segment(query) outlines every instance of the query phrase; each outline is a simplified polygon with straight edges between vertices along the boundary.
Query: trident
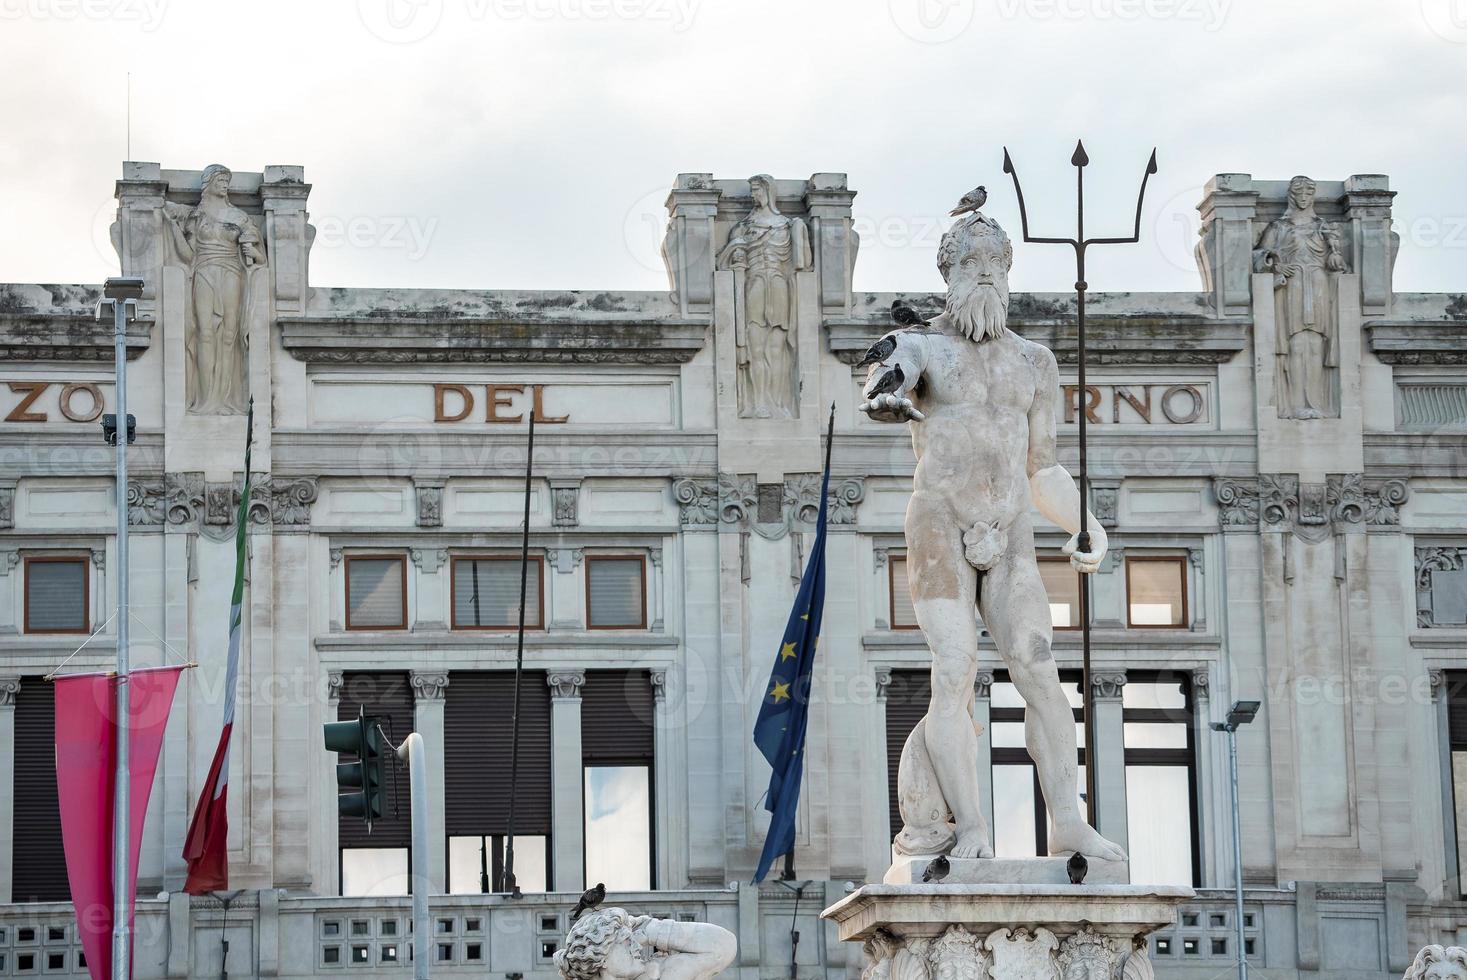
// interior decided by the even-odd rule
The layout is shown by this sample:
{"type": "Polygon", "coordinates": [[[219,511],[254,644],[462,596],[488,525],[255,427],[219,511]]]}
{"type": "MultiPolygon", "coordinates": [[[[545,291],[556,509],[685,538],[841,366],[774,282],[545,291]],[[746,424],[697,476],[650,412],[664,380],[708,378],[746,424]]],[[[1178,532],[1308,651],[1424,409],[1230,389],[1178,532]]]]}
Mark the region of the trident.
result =
{"type": "MultiPolygon", "coordinates": [[[[1077,170],[1077,231],[1073,238],[1039,237],[1030,235],[1024,200],[1017,173],[1005,146],[1002,171],[1011,175],[1018,201],[1024,243],[1069,244],[1075,251],[1076,267],[1078,398],[1081,406],[1078,415],[1080,518],[1077,550],[1087,553],[1091,548],[1088,526],[1088,499],[1086,424],[1086,341],[1085,296],[1088,286],[1085,280],[1085,255],[1089,245],[1138,244],[1144,195],[1149,177],[1157,172],[1156,151],[1152,151],[1138,193],[1133,234],[1129,237],[1084,238],[1084,168],[1090,162],[1082,143],[1078,140],[1070,162],[1077,170]]],[[[1084,705],[1087,819],[1090,825],[1098,829],[1097,777],[1094,748],[1096,744],[1093,693],[1091,684],[1090,585],[1088,576],[1081,575],[1080,610],[1083,658],[1082,696],[1084,705]]]]}

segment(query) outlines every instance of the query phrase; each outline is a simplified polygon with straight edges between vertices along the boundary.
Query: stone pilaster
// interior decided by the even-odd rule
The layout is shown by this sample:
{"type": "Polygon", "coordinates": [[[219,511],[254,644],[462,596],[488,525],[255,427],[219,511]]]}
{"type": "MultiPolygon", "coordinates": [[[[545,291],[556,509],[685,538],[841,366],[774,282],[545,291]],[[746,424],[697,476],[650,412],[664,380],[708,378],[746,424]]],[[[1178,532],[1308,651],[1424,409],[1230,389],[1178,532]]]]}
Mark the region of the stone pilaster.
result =
{"type": "Polygon", "coordinates": [[[555,670],[548,673],[547,682],[551,688],[552,794],[552,834],[554,890],[566,892],[578,892],[584,888],[583,870],[584,858],[584,810],[581,711],[581,691],[585,678],[584,670],[555,670]]]}
{"type": "MultiPolygon", "coordinates": [[[[326,895],[340,894],[339,827],[335,770],[336,758],[334,753],[320,751],[315,753],[318,783],[322,790],[317,811],[317,834],[320,845],[314,861],[317,890],[326,895]]],[[[322,715],[324,723],[337,721],[344,678],[342,670],[329,671],[325,679],[322,715]]]]}
{"type": "Polygon", "coordinates": [[[707,313],[712,305],[715,220],[720,193],[714,186],[711,173],[680,173],[666,201],[669,218],[662,249],[670,285],[682,316],[707,313]]]}
{"type": "Polygon", "coordinates": [[[1099,801],[1098,828],[1101,834],[1125,849],[1128,845],[1122,692],[1127,679],[1124,671],[1106,670],[1091,673],[1092,701],[1096,714],[1094,729],[1097,745],[1087,748],[1087,755],[1097,767],[1096,782],[1099,801]]]}
{"type": "Polygon", "coordinates": [[[0,905],[12,901],[12,886],[14,835],[14,816],[13,811],[14,789],[15,700],[20,688],[20,677],[0,675],[0,905]]]}
{"type": "Polygon", "coordinates": [[[978,734],[977,771],[980,799],[985,811],[984,815],[991,835],[994,831],[993,769],[992,762],[991,690],[994,679],[992,671],[979,670],[975,677],[975,696],[973,706],[973,717],[978,734]]]}
{"type": "Polygon", "coordinates": [[[436,670],[413,670],[410,679],[414,695],[414,722],[417,733],[422,737],[427,761],[428,818],[429,825],[428,858],[428,877],[434,892],[443,894],[447,886],[446,856],[445,789],[445,725],[444,718],[445,696],[449,678],[447,672],[436,670]]]}
{"type": "Polygon", "coordinates": [[[1205,292],[1210,294],[1215,316],[1245,316],[1250,312],[1251,299],[1252,249],[1254,242],[1253,220],[1258,199],[1250,174],[1217,174],[1205,185],[1203,198],[1198,207],[1201,217],[1200,239],[1196,248],[1196,257],[1205,292]]]}

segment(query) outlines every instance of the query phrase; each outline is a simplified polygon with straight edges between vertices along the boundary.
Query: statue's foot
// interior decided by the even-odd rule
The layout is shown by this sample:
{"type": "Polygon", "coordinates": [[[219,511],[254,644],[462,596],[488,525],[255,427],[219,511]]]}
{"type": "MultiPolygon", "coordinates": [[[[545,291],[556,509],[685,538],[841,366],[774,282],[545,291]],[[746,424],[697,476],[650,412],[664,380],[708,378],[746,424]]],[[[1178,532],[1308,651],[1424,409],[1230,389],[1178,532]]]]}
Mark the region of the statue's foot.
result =
{"type": "Polygon", "coordinates": [[[1053,856],[1077,851],[1089,858],[1115,861],[1127,861],[1126,852],[1119,846],[1103,837],[1094,829],[1078,818],[1074,817],[1053,827],[1049,840],[1049,849],[1053,856]]]}
{"type": "Polygon", "coordinates": [[[956,841],[950,853],[950,857],[957,858],[992,858],[995,854],[986,832],[978,829],[965,831],[959,831],[956,841]]]}
{"type": "Polygon", "coordinates": [[[1306,408],[1301,410],[1296,414],[1296,418],[1302,420],[1311,420],[1320,419],[1323,417],[1322,413],[1315,409],[1311,408],[1306,408]]]}

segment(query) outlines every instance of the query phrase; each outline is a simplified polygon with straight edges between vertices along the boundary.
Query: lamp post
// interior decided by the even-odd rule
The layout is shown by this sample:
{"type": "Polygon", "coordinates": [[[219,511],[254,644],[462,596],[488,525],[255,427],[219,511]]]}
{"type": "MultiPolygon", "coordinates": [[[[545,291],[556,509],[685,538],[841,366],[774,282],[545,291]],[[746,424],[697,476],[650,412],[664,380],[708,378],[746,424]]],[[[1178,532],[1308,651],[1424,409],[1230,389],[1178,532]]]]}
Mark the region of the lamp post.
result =
{"type": "Polygon", "coordinates": [[[131,977],[131,939],[128,917],[132,907],[129,839],[130,835],[129,680],[130,668],[128,590],[128,507],[127,446],[132,440],[134,430],[127,409],[126,368],[126,326],[143,292],[143,279],[126,276],[106,279],[103,291],[104,299],[97,312],[100,319],[102,307],[110,305],[114,325],[116,414],[109,429],[104,419],[104,437],[116,447],[116,487],[118,591],[116,668],[115,753],[113,825],[113,895],[112,976],[120,979],[131,977]]]}
{"type": "Polygon", "coordinates": [[[1239,980],[1247,980],[1247,969],[1243,904],[1243,867],[1241,847],[1239,788],[1236,734],[1239,727],[1253,721],[1260,706],[1260,701],[1234,701],[1225,721],[1211,723],[1212,730],[1226,733],[1228,737],[1231,781],[1232,822],[1235,859],[1235,911],[1236,949],[1239,980]]]}

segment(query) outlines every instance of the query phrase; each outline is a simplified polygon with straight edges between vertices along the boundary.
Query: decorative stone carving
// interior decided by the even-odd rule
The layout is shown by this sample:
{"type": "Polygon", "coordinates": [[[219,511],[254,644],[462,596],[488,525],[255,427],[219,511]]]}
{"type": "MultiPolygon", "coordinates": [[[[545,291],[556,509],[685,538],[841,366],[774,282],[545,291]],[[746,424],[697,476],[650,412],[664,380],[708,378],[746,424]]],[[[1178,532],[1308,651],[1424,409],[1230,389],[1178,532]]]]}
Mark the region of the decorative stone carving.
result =
{"type": "Polygon", "coordinates": [[[732,962],[737,954],[737,938],[726,929],[709,923],[685,922],[632,915],[622,908],[591,909],[574,922],[553,961],[563,980],[613,980],[638,977],[668,980],[710,980],[732,962]]]}
{"type": "Polygon", "coordinates": [[[203,170],[200,202],[194,207],[166,201],[163,210],[166,228],[178,261],[189,269],[189,301],[185,341],[185,392],[188,411],[200,414],[243,414],[248,406],[247,360],[248,280],[265,262],[264,242],[255,218],[229,203],[230,169],[214,163],[203,170]]]}
{"type": "Polygon", "coordinates": [[[979,671],[975,676],[974,690],[976,698],[982,700],[989,700],[991,697],[991,689],[994,682],[994,674],[990,671],[979,671]]]}
{"type": "Polygon", "coordinates": [[[1191,672],[1191,692],[1194,699],[1199,701],[1208,699],[1210,691],[1210,669],[1206,667],[1198,667],[1191,672]]]}
{"type": "Polygon", "coordinates": [[[579,698],[581,689],[585,680],[585,672],[578,670],[551,671],[547,675],[547,684],[551,688],[553,697],[563,699],[579,698]]]}
{"type": "Polygon", "coordinates": [[[1405,972],[1403,980],[1467,980],[1467,950],[1459,946],[1446,946],[1438,944],[1430,944],[1418,951],[1411,965],[1405,972]]]}
{"type": "Polygon", "coordinates": [[[1259,521],[1259,488],[1257,480],[1237,480],[1225,478],[1214,479],[1213,489],[1218,506],[1220,524],[1225,527],[1257,525],[1259,521]]]}
{"type": "MultiPolygon", "coordinates": [[[[794,509],[792,519],[803,524],[814,525],[818,519],[821,474],[797,474],[787,479],[785,484],[784,501],[786,507],[794,509]]],[[[828,494],[827,518],[830,525],[853,525],[856,521],[856,507],[864,498],[865,491],[864,480],[860,478],[832,479],[828,494]]]]}
{"type": "MultiPolygon", "coordinates": [[[[1400,508],[1409,497],[1408,484],[1400,479],[1367,480],[1360,474],[1330,475],[1325,483],[1301,483],[1297,476],[1261,474],[1259,478],[1260,513],[1264,525],[1280,531],[1292,523],[1295,533],[1309,540],[1319,540],[1344,526],[1358,524],[1380,527],[1400,525],[1400,508]]],[[[1221,507],[1223,490],[1220,486],[1218,492],[1221,507]]]]}
{"type": "Polygon", "coordinates": [[[8,529],[14,527],[14,518],[15,486],[0,486],[0,529],[8,529]]]}
{"type": "Polygon", "coordinates": [[[417,511],[416,524],[420,527],[437,527],[442,526],[444,485],[440,483],[427,483],[414,481],[417,511]]]}
{"type": "Polygon", "coordinates": [[[448,559],[449,555],[448,550],[443,548],[411,548],[409,552],[414,565],[425,574],[436,574],[448,559]]]}
{"type": "Polygon", "coordinates": [[[546,558],[557,571],[562,574],[570,574],[581,562],[584,554],[582,549],[559,548],[546,550],[546,558]]]}
{"type": "Polygon", "coordinates": [[[326,693],[326,697],[329,702],[339,702],[344,682],[344,676],[342,671],[331,671],[327,673],[326,693]]]}
{"type": "Polygon", "coordinates": [[[252,485],[251,497],[263,499],[264,511],[259,513],[252,504],[250,515],[252,524],[268,523],[278,528],[306,528],[310,526],[311,507],[319,497],[318,479],[314,477],[298,477],[286,479],[264,476],[252,485]]]}
{"type": "Polygon", "coordinates": [[[667,694],[668,674],[667,670],[654,670],[650,672],[649,680],[654,694],[654,700],[659,703],[665,702],[667,694]]]}
{"type": "Polygon", "coordinates": [[[1122,690],[1127,680],[1125,672],[1098,672],[1092,674],[1090,679],[1093,696],[1098,700],[1119,700],[1122,696],[1122,690]]]}
{"type": "Polygon", "coordinates": [[[334,569],[341,565],[343,558],[343,548],[332,548],[329,551],[330,568],[334,569]]]}
{"type": "Polygon", "coordinates": [[[13,708],[17,696],[21,687],[20,678],[16,676],[5,676],[0,678],[0,708],[13,708]]]}
{"type": "Polygon", "coordinates": [[[410,681],[416,700],[429,701],[440,701],[444,700],[449,682],[449,676],[447,672],[437,671],[415,671],[411,672],[410,681]]]}
{"type": "Polygon", "coordinates": [[[739,413],[741,417],[792,418],[798,416],[797,317],[796,273],[813,268],[813,255],[808,231],[803,221],[783,214],[777,208],[775,180],[762,174],[749,178],[753,210],[734,225],[716,259],[716,269],[735,271],[735,342],[737,361],[739,413]]]}
{"type": "MultiPolygon", "coordinates": [[[[1057,364],[1050,350],[1015,336],[1007,327],[1012,244],[1000,225],[978,212],[963,217],[941,238],[937,263],[947,285],[946,307],[925,330],[894,329],[877,342],[860,409],[875,422],[913,424],[918,463],[905,519],[908,571],[915,612],[933,656],[930,706],[907,739],[897,774],[903,826],[893,850],[903,858],[945,853],[959,861],[993,857],[993,849],[979,795],[977,740],[969,710],[978,660],[978,614],[1009,669],[1022,674],[1034,657],[1048,658],[1050,615],[1033,543],[1030,506],[1070,533],[1071,563],[1084,574],[1099,570],[1108,549],[1108,534],[1092,514],[1087,550],[1078,550],[1080,512],[1087,506],[1071,474],[1055,461],[1031,471],[1031,460],[1055,460],[1054,415],[1061,391],[1057,364]],[[961,424],[962,439],[939,438],[921,428],[936,404],[946,414],[940,431],[961,424]],[[1022,422],[1003,432],[992,421],[1000,415],[1022,422]],[[983,577],[973,574],[1003,562],[1004,574],[983,577]]],[[[1123,862],[1125,852],[1088,825],[1078,805],[1075,724],[1067,697],[1053,672],[1020,679],[1026,703],[1026,735],[1051,820],[1050,852],[1079,851],[1093,860],[1123,862]]]]}
{"type": "Polygon", "coordinates": [[[1339,365],[1339,332],[1338,287],[1339,275],[1347,270],[1340,228],[1319,218],[1314,209],[1315,181],[1301,175],[1290,180],[1286,213],[1266,226],[1253,252],[1253,271],[1273,275],[1275,324],[1275,403],[1280,419],[1314,419],[1338,416],[1335,376],[1339,365]]]}
{"type": "Polygon", "coordinates": [[[578,498],[579,492],[578,483],[559,485],[554,480],[551,487],[552,501],[552,524],[558,527],[572,527],[578,523],[578,498]]]}
{"type": "Polygon", "coordinates": [[[719,483],[714,480],[682,478],[674,481],[672,488],[674,499],[679,506],[680,522],[683,526],[713,527],[719,523],[720,497],[719,483]]]}
{"type": "Polygon", "coordinates": [[[225,483],[210,483],[205,485],[203,525],[215,527],[228,527],[232,524],[237,505],[236,495],[238,491],[233,485],[225,483]]]}
{"type": "Polygon", "coordinates": [[[1049,929],[1040,926],[1032,931],[1022,927],[1014,929],[1001,928],[991,932],[983,942],[983,946],[992,956],[991,974],[996,980],[1058,980],[1058,970],[1054,954],[1060,943],[1049,929]]]}
{"type": "Polygon", "coordinates": [[[106,563],[106,552],[104,548],[95,548],[90,550],[90,556],[92,564],[100,571],[105,569],[106,563]]]}
{"type": "Polygon", "coordinates": [[[1416,547],[1414,554],[1417,602],[1417,626],[1423,628],[1429,628],[1445,625],[1461,626],[1463,621],[1440,623],[1436,621],[1436,604],[1433,593],[1434,577],[1437,573],[1462,574],[1467,564],[1467,547],[1453,545],[1416,547]]]}
{"type": "Polygon", "coordinates": [[[879,667],[874,670],[875,690],[875,696],[878,701],[884,702],[887,698],[892,680],[892,672],[890,667],[879,667]]]}
{"type": "Polygon", "coordinates": [[[12,548],[0,550],[0,577],[7,576],[13,569],[19,565],[21,557],[18,549],[12,548]]]}
{"type": "Polygon", "coordinates": [[[1118,525],[1118,515],[1119,486],[1098,485],[1092,482],[1090,486],[1091,496],[1091,505],[1094,515],[1101,525],[1109,528],[1118,525]]]}
{"type": "Polygon", "coordinates": [[[1067,938],[1061,943],[1057,959],[1061,980],[1111,980],[1119,957],[1115,941],[1110,938],[1100,936],[1087,927],[1067,938]]]}

